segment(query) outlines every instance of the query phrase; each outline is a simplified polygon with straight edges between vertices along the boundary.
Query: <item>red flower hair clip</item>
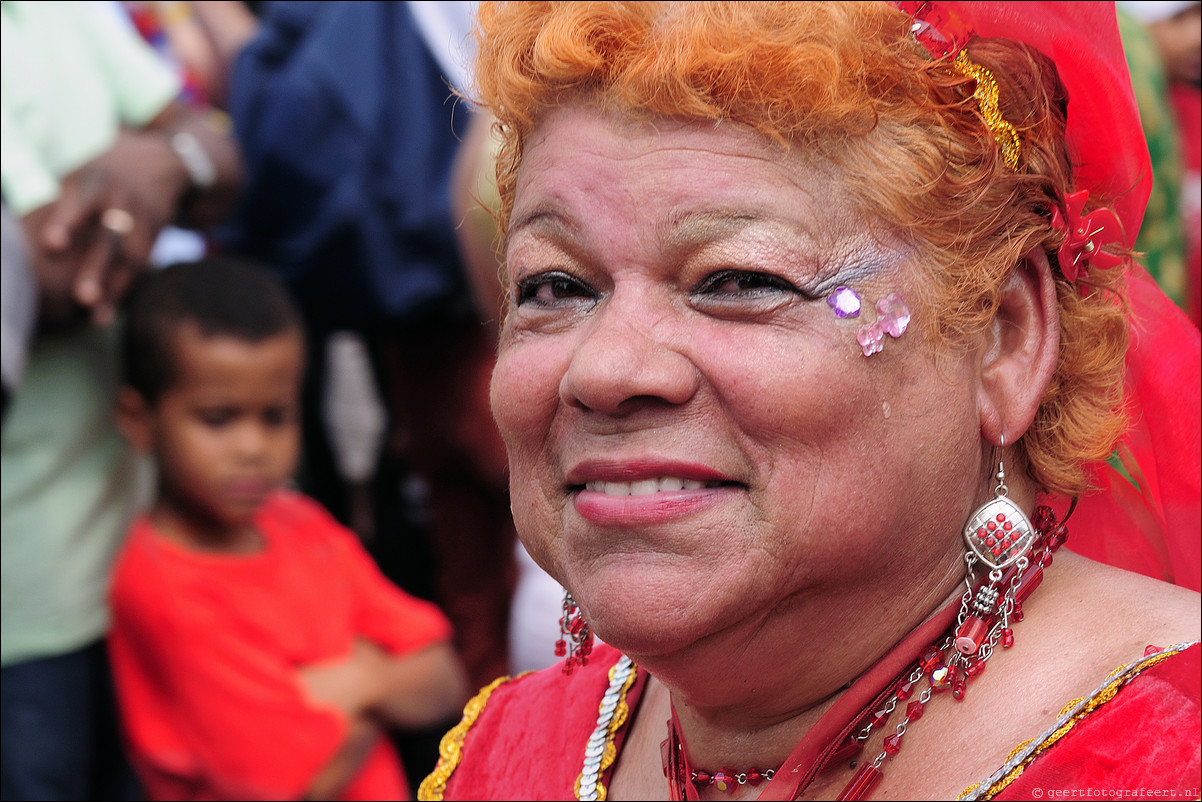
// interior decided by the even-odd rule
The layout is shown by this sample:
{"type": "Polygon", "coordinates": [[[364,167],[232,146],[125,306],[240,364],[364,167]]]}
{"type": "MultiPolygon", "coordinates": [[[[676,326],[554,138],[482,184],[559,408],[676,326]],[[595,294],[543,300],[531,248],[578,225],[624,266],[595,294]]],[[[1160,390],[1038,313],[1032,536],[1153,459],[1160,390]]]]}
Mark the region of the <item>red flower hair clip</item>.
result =
{"type": "Polygon", "coordinates": [[[1122,263],[1123,259],[1102,250],[1105,245],[1123,240],[1122,226],[1115,212],[1105,207],[1099,208],[1082,217],[1082,211],[1088,198],[1088,190],[1082,190],[1064,196],[1066,217],[1058,207],[1053,207],[1051,224],[1054,229],[1067,233],[1067,238],[1058,251],[1060,269],[1070,283],[1085,275],[1087,267],[1091,264],[1100,269],[1108,269],[1122,263]]]}

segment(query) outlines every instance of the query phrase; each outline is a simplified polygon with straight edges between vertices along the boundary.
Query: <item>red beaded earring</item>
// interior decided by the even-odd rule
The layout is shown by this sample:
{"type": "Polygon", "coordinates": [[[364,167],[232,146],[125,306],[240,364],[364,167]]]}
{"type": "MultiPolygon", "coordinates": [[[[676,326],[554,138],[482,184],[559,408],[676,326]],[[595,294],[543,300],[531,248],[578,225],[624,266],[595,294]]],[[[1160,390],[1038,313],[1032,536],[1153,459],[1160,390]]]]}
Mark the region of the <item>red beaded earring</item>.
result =
{"type": "MultiPolygon", "coordinates": [[[[1021,601],[1034,587],[1041,572],[1031,571],[1031,553],[1038,535],[1042,536],[1023,511],[1008,495],[1003,462],[999,460],[994,498],[984,503],[969,517],[963,532],[966,543],[967,582],[954,639],[955,648],[966,660],[977,657],[979,652],[997,642],[1008,648],[1014,641],[1009,621],[1022,619],[1021,601]],[[973,590],[973,569],[978,562],[989,569],[988,579],[973,590]]],[[[1047,526],[1041,510],[1040,526],[1047,526]]],[[[1006,443],[1003,435],[1000,446],[1006,443]]]]}
{"type": "Polygon", "coordinates": [[[560,620],[561,635],[555,646],[556,657],[566,657],[563,667],[564,673],[570,675],[576,667],[586,665],[593,646],[593,635],[578,606],[570,592],[565,591],[562,616],[560,620]]]}

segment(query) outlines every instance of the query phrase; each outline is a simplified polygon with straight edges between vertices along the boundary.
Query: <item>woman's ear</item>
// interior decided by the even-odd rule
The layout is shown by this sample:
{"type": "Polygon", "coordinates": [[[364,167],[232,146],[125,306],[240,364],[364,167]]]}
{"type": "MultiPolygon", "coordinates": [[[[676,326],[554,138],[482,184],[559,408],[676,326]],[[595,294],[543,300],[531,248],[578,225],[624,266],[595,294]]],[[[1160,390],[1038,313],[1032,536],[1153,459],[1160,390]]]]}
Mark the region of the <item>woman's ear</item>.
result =
{"type": "Polygon", "coordinates": [[[982,435],[991,444],[1016,443],[1031,425],[1056,368],[1059,351],[1059,309],[1052,269],[1042,249],[1035,249],[1024,256],[1003,287],[996,316],[986,333],[980,353],[978,403],[982,435]]]}
{"type": "Polygon", "coordinates": [[[116,421],[119,429],[134,448],[143,453],[151,452],[153,444],[153,419],[151,407],[141,393],[127,386],[119,389],[116,400],[116,421]]]}

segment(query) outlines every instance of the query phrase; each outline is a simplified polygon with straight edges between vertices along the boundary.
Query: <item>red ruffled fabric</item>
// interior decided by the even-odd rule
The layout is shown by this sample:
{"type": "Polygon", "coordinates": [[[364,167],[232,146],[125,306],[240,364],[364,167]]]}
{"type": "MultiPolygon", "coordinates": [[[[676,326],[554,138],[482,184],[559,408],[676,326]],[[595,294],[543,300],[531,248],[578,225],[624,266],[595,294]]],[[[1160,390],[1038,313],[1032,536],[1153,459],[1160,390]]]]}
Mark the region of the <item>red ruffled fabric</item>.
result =
{"type": "MultiPolygon", "coordinates": [[[[608,686],[608,673],[621,656],[617,650],[605,644],[598,644],[588,664],[566,677],[558,665],[510,680],[494,690],[481,716],[468,731],[463,744],[463,758],[447,782],[444,798],[470,800],[488,799],[575,800],[575,783],[581,772],[586,744],[596,724],[599,704],[608,686]]],[[[642,671],[625,698],[633,711],[647,678],[642,671]]],[[[627,728],[623,727],[615,744],[619,753],[627,728]]]]}
{"type": "MultiPolygon", "coordinates": [[[[1020,777],[998,794],[997,799],[1037,799],[1035,788],[1048,800],[1053,790],[1181,789],[1198,787],[1200,751],[1199,710],[1202,694],[1198,644],[1145,670],[1030,764],[1020,777]]],[[[462,758],[446,782],[444,799],[515,799],[550,800],[575,798],[574,785],[582,767],[585,745],[596,724],[598,706],[608,684],[607,673],[621,655],[611,647],[599,644],[590,664],[567,678],[557,666],[512,680],[497,687],[463,741],[462,758]]],[[[761,798],[777,797],[790,786],[780,777],[763,788],[761,798]]],[[[634,710],[647,676],[641,671],[626,700],[634,710]]],[[[615,743],[619,755],[627,728],[621,728],[615,743]]]]}
{"type": "Polygon", "coordinates": [[[1065,792],[1077,791],[1073,798],[1085,798],[1086,789],[1093,798],[1118,798],[1121,791],[1133,799],[1138,791],[1146,792],[1141,798],[1197,799],[1202,767],[1202,740],[1199,731],[1202,666],[1199,659],[1200,646],[1195,646],[1146,670],[1109,701],[1072,728],[1055,746],[1038,757],[1019,777],[994,798],[1001,800],[1019,800],[1069,798],[1065,792]]]}
{"type": "Polygon", "coordinates": [[[1200,395],[1202,355],[1199,332],[1180,309],[1170,301],[1143,270],[1136,268],[1130,276],[1131,336],[1126,388],[1132,425],[1118,446],[1118,456],[1130,480],[1108,464],[1094,466],[1093,481],[1100,490],[1083,495],[1072,520],[1067,548],[1093,559],[1196,590],[1202,589],[1202,486],[1199,425],[1202,418],[1200,395]]]}

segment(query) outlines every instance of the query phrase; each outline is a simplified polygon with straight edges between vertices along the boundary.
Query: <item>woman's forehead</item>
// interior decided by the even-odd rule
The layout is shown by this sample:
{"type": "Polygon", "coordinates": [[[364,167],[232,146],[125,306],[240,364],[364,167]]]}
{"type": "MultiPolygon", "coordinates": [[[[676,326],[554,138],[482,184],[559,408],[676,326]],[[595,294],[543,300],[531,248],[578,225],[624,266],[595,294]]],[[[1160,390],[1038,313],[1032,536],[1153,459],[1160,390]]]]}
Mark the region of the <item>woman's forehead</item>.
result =
{"type": "MultiPolygon", "coordinates": [[[[552,200],[571,201],[575,192],[596,199],[635,192],[662,202],[676,197],[697,199],[698,204],[735,215],[770,217],[780,198],[765,199],[765,187],[783,189],[802,205],[837,202],[838,178],[835,168],[797,149],[788,148],[738,124],[632,116],[581,104],[554,109],[539,122],[524,152],[517,179],[512,221],[515,228],[531,210],[552,200]]],[[[688,218],[721,222],[728,213],[697,215],[677,205],[661,206],[657,211],[681,222],[688,218]]]]}
{"type": "Polygon", "coordinates": [[[846,188],[839,169],[815,154],[774,141],[741,125],[630,116],[584,103],[555,109],[540,121],[522,158],[507,235],[510,242],[528,232],[565,239],[585,237],[589,230],[615,220],[651,233],[659,246],[687,246],[735,235],[783,235],[808,250],[844,253],[850,259],[861,261],[871,252],[898,251],[902,245],[880,221],[870,221],[846,188]]]}

